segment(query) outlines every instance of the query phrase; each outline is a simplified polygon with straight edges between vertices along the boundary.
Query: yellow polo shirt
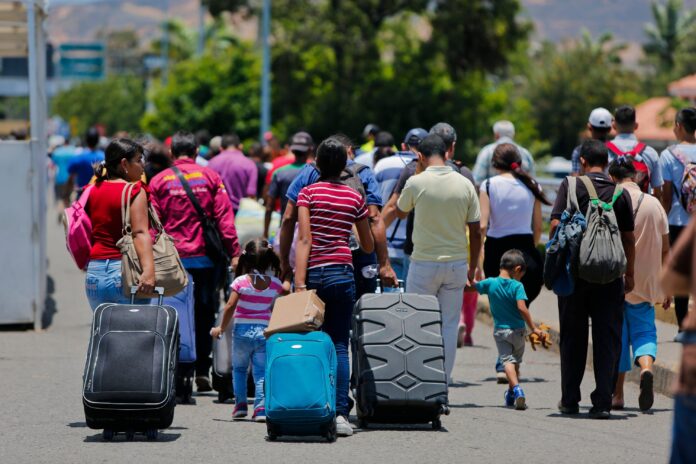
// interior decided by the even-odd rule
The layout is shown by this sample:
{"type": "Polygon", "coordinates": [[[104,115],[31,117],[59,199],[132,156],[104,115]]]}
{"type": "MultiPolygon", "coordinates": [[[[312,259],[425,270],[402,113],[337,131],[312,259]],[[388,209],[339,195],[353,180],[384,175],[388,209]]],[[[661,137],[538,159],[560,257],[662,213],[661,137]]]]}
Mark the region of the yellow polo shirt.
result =
{"type": "Polygon", "coordinates": [[[418,261],[432,261],[445,262],[459,260],[468,260],[467,224],[480,221],[480,207],[474,186],[470,181],[448,166],[429,167],[422,173],[411,177],[406,183],[397,203],[398,208],[404,212],[409,212],[415,208],[415,215],[413,235],[414,250],[411,259],[418,261]]]}

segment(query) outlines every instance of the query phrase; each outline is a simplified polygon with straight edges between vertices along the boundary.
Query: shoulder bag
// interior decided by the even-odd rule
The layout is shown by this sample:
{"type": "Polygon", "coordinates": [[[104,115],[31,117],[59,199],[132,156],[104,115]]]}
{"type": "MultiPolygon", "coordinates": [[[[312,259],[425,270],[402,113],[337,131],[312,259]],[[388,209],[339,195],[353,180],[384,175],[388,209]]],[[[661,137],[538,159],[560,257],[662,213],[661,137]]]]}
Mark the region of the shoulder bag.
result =
{"type": "MultiPolygon", "coordinates": [[[[148,204],[148,213],[152,226],[157,231],[153,246],[153,251],[155,274],[155,281],[158,287],[164,287],[164,296],[172,296],[181,292],[188,283],[188,277],[174,244],[173,238],[166,233],[156,213],[150,204],[148,204]]],[[[122,255],[122,286],[125,295],[130,295],[130,286],[138,286],[142,270],[136,251],[133,239],[130,215],[131,194],[135,184],[127,184],[123,190],[121,200],[121,208],[123,231],[123,236],[116,244],[122,255]]],[[[155,298],[155,294],[142,296],[155,298]]]]}

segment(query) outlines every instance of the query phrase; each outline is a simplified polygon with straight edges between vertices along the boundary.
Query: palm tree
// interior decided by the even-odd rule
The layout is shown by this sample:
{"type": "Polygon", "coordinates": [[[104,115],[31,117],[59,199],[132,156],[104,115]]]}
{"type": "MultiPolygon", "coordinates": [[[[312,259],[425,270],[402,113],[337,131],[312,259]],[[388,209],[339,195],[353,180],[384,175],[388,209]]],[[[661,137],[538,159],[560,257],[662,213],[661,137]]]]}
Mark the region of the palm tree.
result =
{"type": "Polygon", "coordinates": [[[674,67],[676,51],[686,35],[689,28],[696,18],[696,11],[683,12],[683,0],[669,0],[665,3],[652,2],[651,6],[654,23],[646,24],[645,31],[649,41],[643,47],[647,55],[656,57],[663,70],[671,71],[674,67]]]}

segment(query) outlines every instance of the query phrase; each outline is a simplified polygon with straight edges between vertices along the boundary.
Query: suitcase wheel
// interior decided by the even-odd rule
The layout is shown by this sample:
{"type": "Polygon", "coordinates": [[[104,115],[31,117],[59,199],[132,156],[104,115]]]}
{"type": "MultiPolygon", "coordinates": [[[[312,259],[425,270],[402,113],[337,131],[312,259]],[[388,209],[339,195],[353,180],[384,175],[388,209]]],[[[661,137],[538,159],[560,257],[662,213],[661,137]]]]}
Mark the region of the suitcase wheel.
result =
{"type": "Polygon", "coordinates": [[[158,436],[158,430],[156,429],[148,429],[146,432],[147,441],[148,440],[156,440],[158,436]]]}
{"type": "Polygon", "coordinates": [[[336,441],[337,439],[337,435],[336,424],[335,419],[329,426],[327,430],[326,436],[327,442],[332,443],[336,441]]]}
{"type": "Polygon", "coordinates": [[[436,419],[432,421],[432,426],[433,430],[441,430],[442,426],[442,424],[439,418],[436,419]]]}
{"type": "Polygon", "coordinates": [[[267,440],[270,441],[276,441],[278,436],[274,427],[271,423],[267,422],[267,440]]]}
{"type": "Polygon", "coordinates": [[[103,440],[107,441],[111,441],[113,439],[114,435],[114,431],[111,429],[104,429],[102,435],[103,440]]]}
{"type": "Polygon", "coordinates": [[[369,425],[366,419],[362,418],[361,417],[358,421],[358,425],[360,429],[367,429],[369,425]]]}

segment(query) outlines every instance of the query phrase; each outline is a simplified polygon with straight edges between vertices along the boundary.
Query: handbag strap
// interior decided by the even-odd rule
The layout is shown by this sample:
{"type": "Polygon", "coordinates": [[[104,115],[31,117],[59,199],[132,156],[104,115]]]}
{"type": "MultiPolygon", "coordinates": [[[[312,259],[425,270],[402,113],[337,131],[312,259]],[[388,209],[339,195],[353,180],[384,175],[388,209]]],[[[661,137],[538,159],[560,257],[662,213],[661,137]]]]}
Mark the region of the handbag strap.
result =
{"type": "MultiPolygon", "coordinates": [[[[131,220],[130,216],[132,191],[137,184],[129,183],[123,190],[121,200],[122,224],[122,228],[123,235],[132,234],[131,220]]],[[[148,203],[148,216],[154,228],[157,232],[157,237],[164,232],[163,226],[157,214],[152,205],[148,203]]]]}
{"type": "Polygon", "coordinates": [[[197,198],[191,189],[190,185],[181,171],[178,167],[172,166],[171,168],[172,170],[178,178],[187,196],[193,205],[199,217],[199,220],[203,223],[208,219],[208,215],[206,214],[197,198]]]}
{"type": "Polygon", "coordinates": [[[127,183],[125,187],[123,188],[121,196],[122,229],[123,235],[129,235],[132,233],[130,215],[130,198],[135,184],[127,183]]]}
{"type": "Polygon", "coordinates": [[[641,193],[641,194],[638,201],[637,206],[634,211],[633,214],[633,216],[634,222],[636,218],[639,210],[644,199],[645,193],[641,193]]]}

